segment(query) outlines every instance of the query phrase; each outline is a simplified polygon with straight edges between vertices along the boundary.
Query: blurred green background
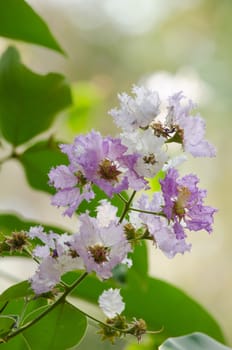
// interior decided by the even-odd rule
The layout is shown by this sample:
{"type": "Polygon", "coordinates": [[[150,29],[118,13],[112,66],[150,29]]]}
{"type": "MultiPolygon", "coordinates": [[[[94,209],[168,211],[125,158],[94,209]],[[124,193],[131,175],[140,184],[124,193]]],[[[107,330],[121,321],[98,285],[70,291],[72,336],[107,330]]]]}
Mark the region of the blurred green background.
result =
{"type": "MultiPolygon", "coordinates": [[[[231,225],[232,167],[231,159],[232,143],[231,131],[232,127],[231,114],[232,106],[231,91],[232,69],[232,0],[133,0],[29,0],[33,8],[45,19],[54,35],[66,52],[66,56],[29,44],[14,43],[20,50],[23,62],[37,72],[62,72],[72,84],[74,105],[70,110],[60,116],[53,130],[59,137],[70,142],[75,134],[96,128],[104,134],[114,134],[118,132],[107,114],[108,110],[117,104],[117,92],[130,91],[132,84],[142,83],[157,90],[163,98],[176,91],[183,90],[185,95],[197,102],[200,112],[207,122],[207,138],[216,145],[218,152],[216,159],[191,159],[180,168],[183,173],[190,171],[199,175],[201,179],[201,186],[208,189],[208,203],[220,209],[216,216],[213,234],[197,233],[191,235],[190,240],[193,244],[192,253],[169,260],[151,247],[150,268],[151,274],[169,281],[182,288],[204,305],[215,317],[222,326],[229,341],[232,346],[232,278],[231,274],[232,262],[232,238],[230,230],[231,225]]],[[[56,208],[50,208],[48,195],[27,189],[22,173],[12,161],[3,168],[1,175],[1,210],[17,210],[28,217],[58,222],[69,227],[71,222],[58,215],[56,208]]],[[[4,51],[10,41],[0,39],[0,52],[4,51]]]]}

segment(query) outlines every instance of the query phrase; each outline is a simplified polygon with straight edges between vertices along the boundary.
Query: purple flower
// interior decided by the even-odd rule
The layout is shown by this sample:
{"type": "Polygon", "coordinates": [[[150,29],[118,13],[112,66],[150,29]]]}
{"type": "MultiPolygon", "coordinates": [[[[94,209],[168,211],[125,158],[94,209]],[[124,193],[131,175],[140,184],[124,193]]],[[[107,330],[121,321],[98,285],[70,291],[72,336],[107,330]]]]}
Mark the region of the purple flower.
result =
{"type": "Polygon", "coordinates": [[[198,189],[197,185],[199,181],[196,175],[189,174],[180,179],[177,169],[172,168],[167,171],[165,179],[160,181],[164,199],[163,213],[166,215],[167,219],[172,221],[174,225],[173,226],[177,239],[181,239],[185,237],[185,228],[195,231],[203,229],[210,233],[212,231],[213,217],[214,214],[217,210],[209,206],[203,205],[203,201],[206,196],[206,191],[204,190],[198,189]]]}
{"type": "Polygon", "coordinates": [[[168,107],[169,113],[167,119],[167,124],[171,127],[169,128],[174,128],[184,148],[184,150],[190,153],[195,157],[211,157],[215,156],[216,152],[215,147],[206,140],[204,139],[205,133],[205,122],[199,115],[195,116],[191,115],[192,111],[195,106],[190,99],[187,104],[183,105],[181,102],[184,97],[182,92],[178,92],[169,98],[169,102],[168,107]]]}
{"type": "Polygon", "coordinates": [[[135,190],[140,190],[146,185],[146,181],[136,173],[134,168],[139,155],[134,154],[126,155],[127,147],[122,144],[120,139],[115,139],[108,137],[103,138],[98,132],[93,131],[88,134],[76,137],[73,144],[68,146],[63,144],[62,151],[68,155],[70,162],[70,167],[71,172],[76,172],[78,168],[88,183],[94,183],[99,187],[110,197],[112,197],[114,193],[119,193],[124,190],[127,190],[129,187],[135,190]]]}
{"type": "Polygon", "coordinates": [[[37,238],[42,242],[36,246],[32,253],[35,258],[40,261],[38,268],[34,275],[30,279],[32,288],[37,295],[48,292],[59,283],[62,275],[67,272],[78,269],[83,269],[83,262],[81,258],[75,253],[70,249],[71,242],[73,237],[65,233],[61,235],[59,235],[51,231],[48,234],[44,232],[43,228],[40,226],[35,227],[31,227],[27,235],[32,238],[37,238]]]}
{"type": "Polygon", "coordinates": [[[69,166],[62,165],[52,168],[48,175],[49,177],[49,183],[56,188],[57,192],[52,198],[51,203],[58,207],[69,207],[64,211],[64,215],[72,216],[72,215],[79,206],[84,199],[89,201],[94,197],[94,193],[89,183],[88,184],[82,173],[77,167],[73,169],[69,166]]]}
{"type": "Polygon", "coordinates": [[[107,226],[101,224],[98,219],[90,217],[87,213],[80,216],[80,224],[81,224],[79,233],[74,234],[73,237],[72,247],[83,260],[85,267],[88,272],[95,271],[98,276],[103,279],[111,278],[112,274],[112,269],[126,258],[129,251],[131,251],[131,247],[124,234],[123,225],[117,223],[117,221],[110,221],[107,226]]]}
{"type": "MultiPolygon", "coordinates": [[[[156,246],[169,258],[173,258],[176,254],[180,253],[183,254],[191,249],[191,244],[186,243],[185,237],[177,239],[174,229],[174,225],[165,218],[161,216],[153,214],[141,213],[134,212],[130,214],[130,219],[132,223],[137,229],[145,226],[147,229],[156,246]]],[[[151,202],[146,195],[142,195],[136,205],[140,210],[144,210],[156,213],[161,213],[162,211],[163,199],[161,193],[155,193],[151,202]]]]}
{"type": "Polygon", "coordinates": [[[50,256],[48,256],[39,266],[39,267],[34,275],[30,278],[31,286],[34,291],[37,295],[48,292],[59,282],[60,278],[60,272],[56,265],[57,265],[55,260],[50,256]]]}
{"type": "Polygon", "coordinates": [[[27,234],[32,239],[37,238],[42,242],[50,247],[54,246],[53,245],[54,239],[58,238],[59,236],[58,234],[51,231],[50,232],[49,234],[46,233],[41,225],[37,226],[31,226],[27,234]]]}

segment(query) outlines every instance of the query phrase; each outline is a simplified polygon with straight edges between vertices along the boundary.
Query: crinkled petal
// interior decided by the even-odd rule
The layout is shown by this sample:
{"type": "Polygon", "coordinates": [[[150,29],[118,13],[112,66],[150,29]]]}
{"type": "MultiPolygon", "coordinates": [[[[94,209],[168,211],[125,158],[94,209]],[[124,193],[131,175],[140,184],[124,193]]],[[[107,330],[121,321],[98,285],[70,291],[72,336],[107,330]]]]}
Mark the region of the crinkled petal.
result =
{"type": "Polygon", "coordinates": [[[64,189],[74,187],[77,183],[77,178],[71,171],[68,167],[64,165],[60,165],[55,168],[52,168],[49,173],[48,175],[50,184],[54,184],[52,185],[57,189],[64,189]]]}
{"type": "Polygon", "coordinates": [[[120,315],[125,308],[125,303],[124,303],[120,294],[120,290],[118,289],[114,289],[110,288],[110,289],[106,291],[106,290],[101,294],[98,300],[99,305],[102,310],[107,317],[109,318],[113,318],[118,315],[120,315]]]}

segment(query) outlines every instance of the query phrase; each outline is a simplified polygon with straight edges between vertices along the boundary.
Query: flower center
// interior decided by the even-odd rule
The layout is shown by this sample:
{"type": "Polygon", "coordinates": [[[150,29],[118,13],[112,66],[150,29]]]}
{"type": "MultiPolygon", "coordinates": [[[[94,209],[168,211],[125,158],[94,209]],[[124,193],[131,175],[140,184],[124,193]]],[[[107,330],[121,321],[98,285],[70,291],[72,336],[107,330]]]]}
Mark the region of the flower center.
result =
{"type": "Polygon", "coordinates": [[[145,156],[144,155],[143,160],[145,164],[149,164],[153,165],[157,162],[155,158],[155,155],[151,153],[147,156],[145,156]]]}
{"type": "Polygon", "coordinates": [[[178,189],[178,195],[177,199],[174,204],[174,213],[180,217],[180,218],[184,216],[186,211],[185,210],[186,206],[187,208],[187,203],[191,194],[190,190],[186,187],[182,186],[178,189]]]}
{"type": "Polygon", "coordinates": [[[156,122],[151,124],[151,128],[153,129],[154,133],[155,136],[159,137],[161,136],[165,138],[169,138],[171,134],[175,131],[175,128],[171,127],[170,128],[165,126],[160,123],[162,122],[156,122]]]}
{"type": "Polygon", "coordinates": [[[108,256],[110,249],[99,244],[96,244],[96,245],[88,247],[88,250],[91,255],[96,263],[100,264],[104,262],[108,261],[108,256]]]}
{"type": "Polygon", "coordinates": [[[78,185],[82,186],[86,185],[88,181],[87,180],[81,171],[77,171],[75,175],[76,175],[78,181],[78,185]]]}
{"type": "Polygon", "coordinates": [[[114,181],[118,182],[118,177],[121,173],[122,172],[118,170],[116,165],[111,161],[107,159],[104,159],[99,165],[99,170],[98,172],[101,178],[102,178],[109,181],[114,181]]]}

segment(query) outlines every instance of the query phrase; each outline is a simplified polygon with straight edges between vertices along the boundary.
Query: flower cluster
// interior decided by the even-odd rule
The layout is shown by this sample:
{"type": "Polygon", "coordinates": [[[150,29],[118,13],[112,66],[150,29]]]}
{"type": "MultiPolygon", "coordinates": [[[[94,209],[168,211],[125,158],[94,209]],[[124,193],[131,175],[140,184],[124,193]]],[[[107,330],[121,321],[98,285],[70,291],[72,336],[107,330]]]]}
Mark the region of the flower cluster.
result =
{"type": "MultiPolygon", "coordinates": [[[[100,133],[93,130],[89,134],[77,136],[72,144],[62,144],[60,150],[68,156],[69,165],[60,165],[49,170],[49,183],[56,191],[52,198],[52,205],[65,208],[64,214],[70,217],[77,212],[82,201],[87,202],[86,211],[78,216],[78,227],[73,234],[59,234],[52,232],[46,233],[42,227],[32,227],[25,235],[38,243],[31,254],[40,265],[31,280],[31,286],[37,295],[48,292],[61,283],[62,275],[71,270],[82,270],[88,273],[95,273],[101,280],[110,278],[117,264],[128,262],[128,253],[133,253],[133,247],[141,240],[149,240],[169,258],[173,258],[176,254],[190,251],[191,245],[187,240],[189,231],[206,230],[209,234],[212,230],[213,218],[216,209],[204,204],[207,192],[198,187],[199,180],[197,176],[192,174],[180,177],[176,166],[186,158],[181,152],[187,152],[196,157],[215,157],[215,149],[205,138],[205,124],[202,118],[194,112],[196,106],[190,101],[186,101],[181,91],[175,94],[164,104],[160,99],[158,93],[136,85],[132,90],[134,97],[125,94],[119,95],[120,107],[109,112],[116,124],[122,131],[119,137],[103,137],[100,133]],[[140,192],[149,190],[149,181],[156,177],[160,184],[160,192],[153,193],[152,197],[140,192]],[[116,195],[125,207],[122,213],[118,215],[118,209],[111,204],[111,199],[116,195]],[[179,157],[171,157],[170,147],[172,143],[181,144],[179,157]],[[96,187],[105,193],[105,197],[97,203],[93,202],[96,187]],[[88,201],[95,204],[95,215],[88,212],[88,201]],[[159,179],[159,173],[165,174],[159,179]]],[[[99,302],[106,316],[110,318],[110,329],[104,329],[104,336],[111,333],[116,321],[124,323],[120,314],[125,307],[117,290],[110,290],[100,297],[99,302]]],[[[145,324],[143,320],[136,320],[129,330],[139,338],[145,331],[145,324]]]]}

